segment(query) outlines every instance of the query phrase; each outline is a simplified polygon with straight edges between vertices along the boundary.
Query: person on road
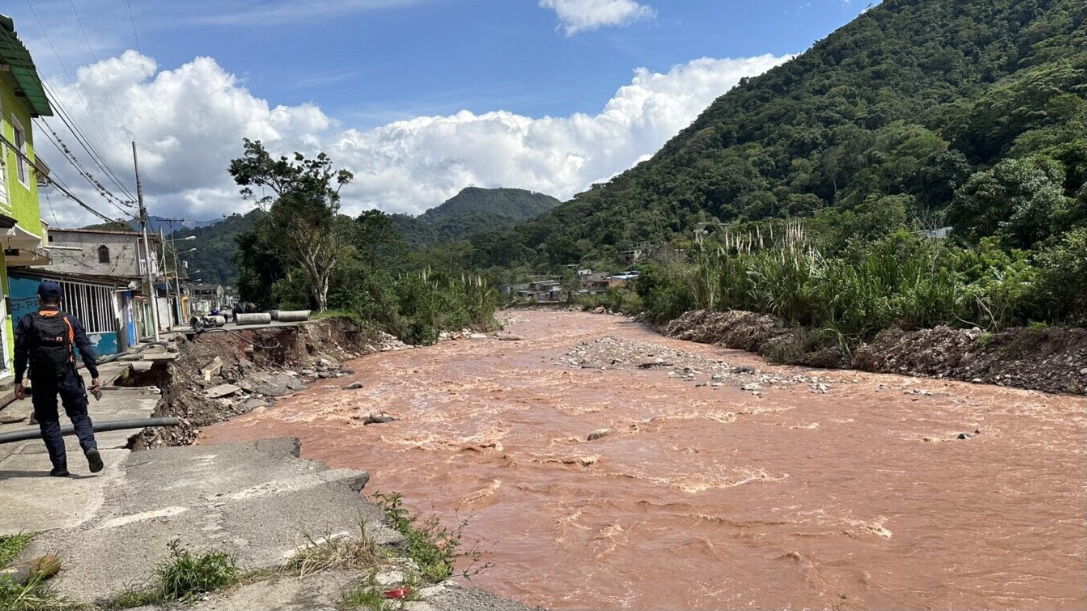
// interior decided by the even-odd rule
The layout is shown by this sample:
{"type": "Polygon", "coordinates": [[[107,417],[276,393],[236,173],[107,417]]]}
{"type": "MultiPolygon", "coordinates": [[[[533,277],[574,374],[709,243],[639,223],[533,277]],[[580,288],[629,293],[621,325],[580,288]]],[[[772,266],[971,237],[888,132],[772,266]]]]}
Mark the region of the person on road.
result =
{"type": "Polygon", "coordinates": [[[58,410],[58,392],[67,416],[71,421],[92,474],[102,470],[103,462],[97,446],[88,412],[88,400],[83,381],[76,369],[74,348],[78,348],[81,359],[92,377],[92,392],[98,392],[100,384],[95,351],[79,319],[60,309],[62,294],[60,284],[45,280],[38,287],[39,311],[23,316],[16,327],[14,366],[16,399],[24,399],[27,393],[22,381],[28,365],[34,416],[38,423],[53,467],[49,475],[60,477],[68,477],[65,443],[62,436],[58,410]]]}

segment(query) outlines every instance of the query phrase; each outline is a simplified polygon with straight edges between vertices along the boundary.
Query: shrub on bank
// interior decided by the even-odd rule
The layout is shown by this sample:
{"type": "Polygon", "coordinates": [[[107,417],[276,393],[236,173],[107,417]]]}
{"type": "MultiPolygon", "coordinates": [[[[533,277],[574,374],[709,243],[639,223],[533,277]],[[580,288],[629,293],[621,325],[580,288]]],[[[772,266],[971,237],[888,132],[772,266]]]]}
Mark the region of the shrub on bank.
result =
{"type": "Polygon", "coordinates": [[[1083,324],[1087,305],[1087,229],[1074,229],[1037,253],[1000,250],[995,240],[983,240],[974,248],[962,248],[943,240],[927,239],[903,230],[874,242],[854,244],[835,257],[826,257],[801,238],[764,249],[727,249],[718,245],[702,247],[690,261],[669,264],[657,262],[647,266],[636,286],[649,319],[657,323],[673,320],[686,310],[742,310],[775,315],[788,323],[826,333],[825,338],[843,337],[842,345],[871,338],[882,330],[893,327],[909,330],[945,325],[956,327],[978,326],[994,331],[1039,321],[1055,324],[1083,324]]]}

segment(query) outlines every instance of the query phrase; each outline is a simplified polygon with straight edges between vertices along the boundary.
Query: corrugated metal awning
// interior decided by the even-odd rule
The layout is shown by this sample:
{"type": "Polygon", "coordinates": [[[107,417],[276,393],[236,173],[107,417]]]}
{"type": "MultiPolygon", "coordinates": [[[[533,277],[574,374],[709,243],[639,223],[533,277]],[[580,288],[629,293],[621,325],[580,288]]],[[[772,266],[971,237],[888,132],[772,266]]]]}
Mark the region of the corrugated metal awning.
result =
{"type": "Polygon", "coordinates": [[[12,18],[0,14],[0,60],[8,69],[15,82],[16,96],[25,103],[32,117],[52,116],[53,112],[30,53],[17,36],[12,18]]]}

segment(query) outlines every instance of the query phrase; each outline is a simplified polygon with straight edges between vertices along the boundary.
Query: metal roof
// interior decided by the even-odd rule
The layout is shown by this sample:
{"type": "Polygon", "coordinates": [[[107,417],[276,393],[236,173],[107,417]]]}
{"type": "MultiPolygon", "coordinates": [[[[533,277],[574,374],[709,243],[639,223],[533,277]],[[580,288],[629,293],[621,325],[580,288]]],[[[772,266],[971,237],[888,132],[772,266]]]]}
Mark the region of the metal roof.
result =
{"type": "Polygon", "coordinates": [[[13,20],[9,17],[0,14],[0,61],[10,73],[14,81],[16,96],[25,103],[32,117],[52,116],[53,112],[30,54],[16,34],[13,20]]]}

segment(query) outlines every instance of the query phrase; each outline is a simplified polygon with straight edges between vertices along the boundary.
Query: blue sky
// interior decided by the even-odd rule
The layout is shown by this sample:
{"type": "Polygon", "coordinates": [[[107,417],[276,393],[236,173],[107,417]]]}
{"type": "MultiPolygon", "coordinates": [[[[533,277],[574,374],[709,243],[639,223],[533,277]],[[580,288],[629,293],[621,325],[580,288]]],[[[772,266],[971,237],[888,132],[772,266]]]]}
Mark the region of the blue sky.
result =
{"type": "MultiPolygon", "coordinates": [[[[275,150],[325,150],[360,178],[344,198],[349,213],[372,207],[418,214],[468,185],[525,187],[565,198],[646,158],[742,76],[757,74],[802,51],[860,13],[867,6],[859,1],[823,0],[327,0],[317,3],[275,0],[219,1],[37,0],[4,6],[63,106],[113,167],[122,164],[128,140],[135,138],[146,151],[149,193],[161,211],[202,219],[247,209],[224,171],[229,159],[239,153],[241,136],[260,138],[275,150]]],[[[49,146],[37,145],[44,159],[64,175],[65,160],[49,146]]],[[[81,214],[58,201],[61,225],[77,221],[81,214]]],[[[67,181],[76,190],[80,180],[73,172],[67,181]]]]}

